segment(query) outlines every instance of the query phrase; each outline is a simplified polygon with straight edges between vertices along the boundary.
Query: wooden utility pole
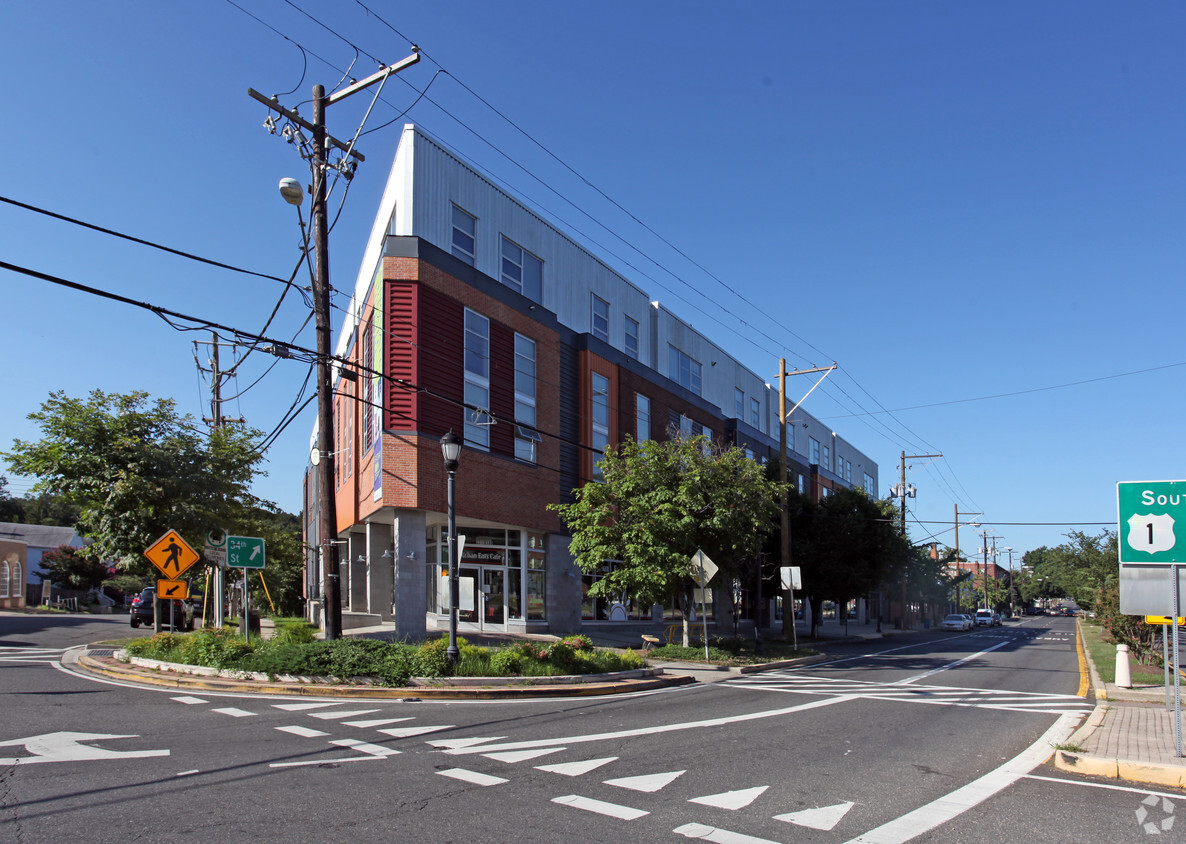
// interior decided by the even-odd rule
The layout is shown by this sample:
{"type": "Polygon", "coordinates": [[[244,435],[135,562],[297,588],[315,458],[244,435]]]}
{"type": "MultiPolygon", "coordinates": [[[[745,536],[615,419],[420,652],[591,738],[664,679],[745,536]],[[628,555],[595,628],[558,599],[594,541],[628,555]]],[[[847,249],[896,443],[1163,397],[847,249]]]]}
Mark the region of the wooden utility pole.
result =
{"type": "MultiPolygon", "coordinates": [[[[781,507],[781,566],[788,569],[791,565],[791,531],[788,507],[787,482],[788,478],[787,453],[788,449],[787,432],[787,418],[794,413],[812,392],[838,366],[835,362],[829,366],[788,372],[786,368],[786,359],[780,360],[779,383],[779,409],[780,437],[779,460],[779,479],[783,489],[781,507]],[[786,379],[789,375],[817,373],[825,373],[791,409],[787,412],[786,379]]],[[[797,649],[797,632],[795,624],[794,597],[794,589],[784,590],[783,635],[789,630],[792,634],[794,645],[797,649]]]]}
{"type": "Polygon", "coordinates": [[[312,122],[306,121],[293,111],[280,107],[276,101],[249,89],[248,94],[293,122],[311,132],[313,136],[312,167],[313,184],[312,209],[313,244],[315,255],[313,290],[317,360],[318,438],[316,463],[318,494],[318,552],[324,579],[323,594],[323,624],[325,639],[338,639],[341,634],[341,605],[340,572],[337,543],[337,520],[335,496],[333,405],[328,247],[327,173],[329,144],[360,161],[364,158],[353,150],[353,142],[346,144],[327,134],[325,120],[326,108],[376,83],[384,83],[390,75],[419,62],[418,48],[411,56],[327,96],[324,87],[319,84],[312,88],[312,122]]]}
{"type": "MultiPolygon", "coordinates": [[[[941,458],[943,454],[908,455],[902,450],[900,468],[900,485],[897,492],[901,500],[901,534],[905,540],[907,533],[907,523],[906,518],[907,508],[906,501],[907,497],[912,497],[913,490],[908,490],[906,482],[906,459],[941,458]]],[[[903,569],[901,586],[902,604],[901,630],[909,629],[909,616],[907,594],[907,577],[909,566],[909,560],[903,569]]]]}

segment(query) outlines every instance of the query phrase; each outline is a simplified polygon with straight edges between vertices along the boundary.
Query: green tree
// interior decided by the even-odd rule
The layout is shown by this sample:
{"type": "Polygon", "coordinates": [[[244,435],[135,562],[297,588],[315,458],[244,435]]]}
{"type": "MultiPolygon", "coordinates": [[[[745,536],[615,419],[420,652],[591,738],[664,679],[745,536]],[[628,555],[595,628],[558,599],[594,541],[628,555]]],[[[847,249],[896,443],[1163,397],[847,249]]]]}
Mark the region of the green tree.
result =
{"type": "Polygon", "coordinates": [[[93,559],[116,562],[120,567],[136,573],[148,570],[143,551],[171,527],[196,544],[214,526],[235,525],[246,512],[263,503],[247,492],[263,458],[251,443],[258,432],[231,426],[208,433],[195,427],[193,417],[180,415],[171,399],[150,400],[146,393],[110,394],[95,390],[85,399],[71,398],[59,391],[52,394],[39,411],[28,416],[41,428],[42,439],[35,442],[15,441],[12,450],[1,454],[16,473],[37,478],[35,491],[61,497],[79,507],[78,532],[93,541],[82,553],[93,559]]]}
{"type": "Polygon", "coordinates": [[[717,582],[730,582],[734,560],[756,557],[777,517],[779,484],[767,478],[761,466],[736,448],[724,450],[703,436],[637,443],[629,438],[617,447],[607,449],[599,464],[604,483],[589,483],[575,491],[574,503],[553,505],[573,535],[571,547],[577,565],[586,573],[603,573],[589,590],[594,597],[628,597],[643,606],[666,602],[674,596],[685,614],[684,640],[687,644],[687,620],[691,603],[690,557],[701,549],[722,567],[717,582]],[[615,561],[606,571],[606,561],[615,561]]]}
{"type": "Polygon", "coordinates": [[[900,583],[904,564],[911,556],[911,549],[894,524],[892,506],[888,502],[872,500],[862,489],[843,488],[818,501],[808,496],[792,492],[789,504],[791,515],[792,563],[801,569],[803,588],[811,607],[812,635],[816,634],[823,601],[830,600],[843,607],[852,599],[869,594],[896,572],[895,582],[900,583]]]}
{"type": "Polygon", "coordinates": [[[83,591],[97,589],[110,575],[109,568],[97,560],[83,556],[71,545],[63,545],[43,553],[40,562],[40,577],[60,587],[83,591]]]}

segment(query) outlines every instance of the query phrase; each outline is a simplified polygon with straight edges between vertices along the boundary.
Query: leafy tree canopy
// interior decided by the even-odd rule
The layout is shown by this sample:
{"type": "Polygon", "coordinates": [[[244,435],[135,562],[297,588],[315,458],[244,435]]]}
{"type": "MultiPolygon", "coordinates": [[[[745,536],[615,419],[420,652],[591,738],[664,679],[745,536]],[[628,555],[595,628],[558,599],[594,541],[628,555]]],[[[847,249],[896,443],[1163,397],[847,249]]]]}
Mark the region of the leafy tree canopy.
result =
{"type": "Polygon", "coordinates": [[[245,511],[265,504],[248,492],[262,459],[251,443],[260,432],[232,426],[209,432],[197,428],[191,416],[179,414],[172,399],[151,400],[146,392],[110,393],[95,390],[85,399],[73,398],[60,391],[52,393],[39,411],[28,416],[41,428],[42,439],[35,442],[15,441],[11,451],[0,454],[17,474],[38,478],[33,490],[64,499],[79,508],[77,532],[93,541],[82,553],[94,559],[118,562],[121,567],[139,571],[148,566],[142,552],[171,527],[193,543],[200,543],[206,531],[218,526],[235,526],[245,511]]]}
{"type": "Polygon", "coordinates": [[[731,568],[735,559],[756,555],[777,518],[779,483],[766,477],[762,467],[737,448],[723,450],[702,435],[659,442],[648,440],[641,443],[628,439],[616,448],[607,449],[599,465],[605,482],[588,484],[575,491],[576,499],[572,504],[550,505],[559,513],[573,535],[571,546],[577,565],[586,573],[600,573],[608,560],[618,561],[589,589],[592,595],[610,597],[626,595],[644,606],[665,601],[674,593],[687,601],[691,555],[702,549],[724,570],[731,568]]]}
{"type": "Polygon", "coordinates": [[[110,575],[108,567],[96,560],[84,556],[75,548],[69,545],[64,545],[46,552],[41,556],[39,576],[44,580],[48,580],[59,587],[87,591],[98,588],[110,575]]]}

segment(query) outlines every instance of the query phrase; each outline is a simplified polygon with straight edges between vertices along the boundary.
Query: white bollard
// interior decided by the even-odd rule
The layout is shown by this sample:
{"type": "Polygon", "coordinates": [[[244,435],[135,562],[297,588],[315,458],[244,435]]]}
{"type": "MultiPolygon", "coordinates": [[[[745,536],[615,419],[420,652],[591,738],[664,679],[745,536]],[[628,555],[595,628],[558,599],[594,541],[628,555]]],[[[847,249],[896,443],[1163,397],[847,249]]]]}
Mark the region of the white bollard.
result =
{"type": "Polygon", "coordinates": [[[1115,669],[1115,685],[1121,688],[1132,688],[1131,673],[1129,659],[1129,647],[1125,644],[1118,644],[1117,649],[1115,669]]]}

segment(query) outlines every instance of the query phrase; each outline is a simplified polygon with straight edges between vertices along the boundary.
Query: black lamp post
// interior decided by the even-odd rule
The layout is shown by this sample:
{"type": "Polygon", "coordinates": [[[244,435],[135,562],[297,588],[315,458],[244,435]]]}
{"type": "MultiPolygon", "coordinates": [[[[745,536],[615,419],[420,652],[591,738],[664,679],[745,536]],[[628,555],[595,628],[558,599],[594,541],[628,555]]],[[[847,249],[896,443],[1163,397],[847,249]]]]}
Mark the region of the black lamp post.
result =
{"type": "Polygon", "coordinates": [[[449,553],[449,643],[447,649],[447,656],[450,664],[455,665],[459,662],[459,652],[457,639],[459,576],[458,569],[459,563],[456,538],[455,491],[455,477],[464,440],[451,430],[440,439],[446,470],[448,474],[447,500],[449,553]]]}

